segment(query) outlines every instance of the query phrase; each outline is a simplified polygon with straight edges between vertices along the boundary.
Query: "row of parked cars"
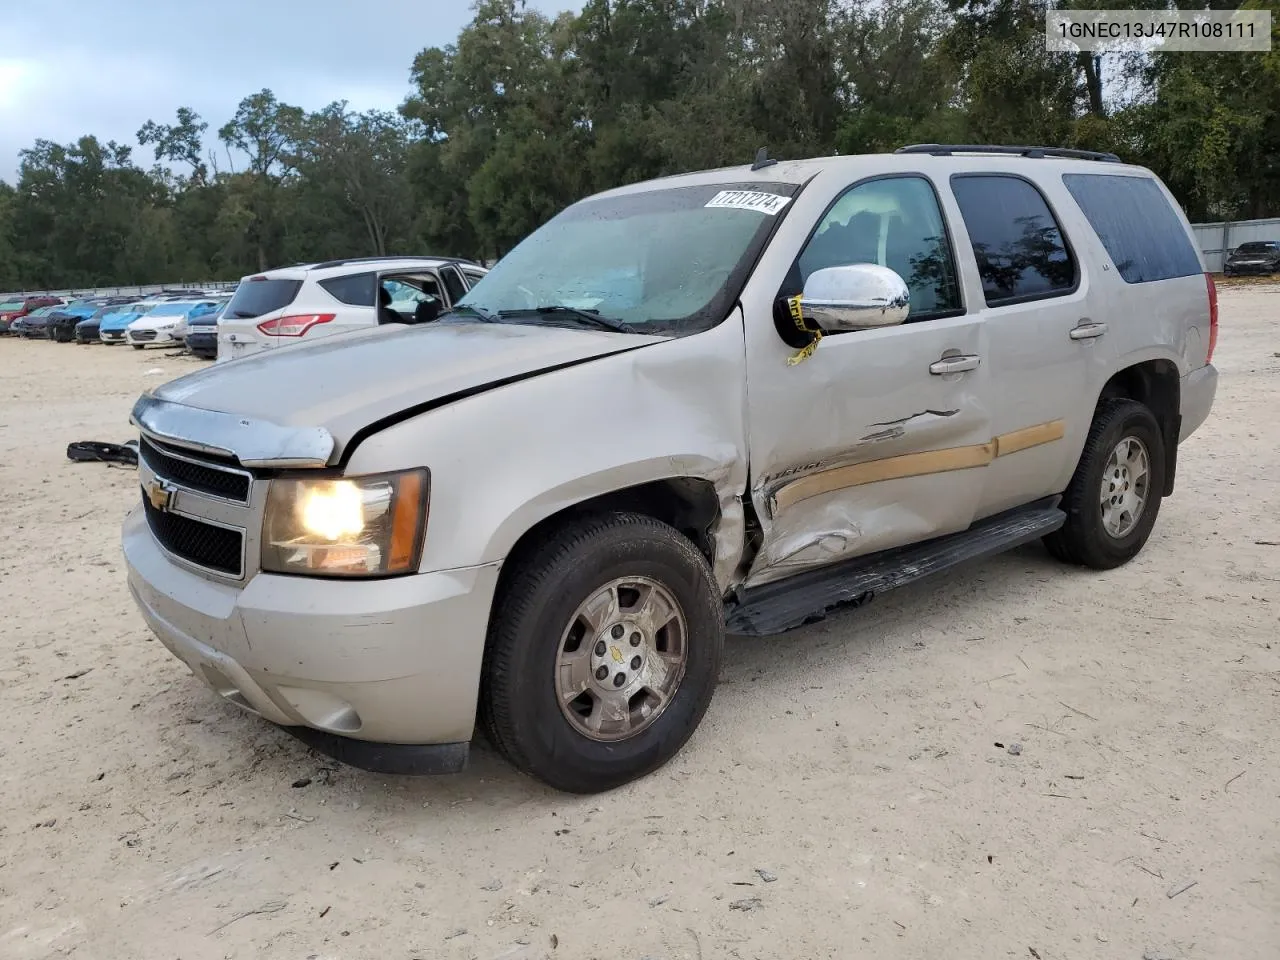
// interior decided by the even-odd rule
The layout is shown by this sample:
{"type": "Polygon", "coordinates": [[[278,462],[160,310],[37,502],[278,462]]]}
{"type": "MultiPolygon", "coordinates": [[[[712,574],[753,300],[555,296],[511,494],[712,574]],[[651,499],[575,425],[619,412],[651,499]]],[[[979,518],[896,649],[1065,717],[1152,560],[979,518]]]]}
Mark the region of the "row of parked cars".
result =
{"type": "Polygon", "coordinates": [[[57,342],[86,344],[96,342],[111,345],[125,343],[139,350],[154,345],[171,346],[184,344],[193,353],[206,359],[215,359],[217,351],[217,322],[232,297],[231,293],[213,293],[201,290],[177,290],[142,297],[130,296],[89,297],[67,301],[57,297],[9,297],[0,302],[0,332],[30,339],[49,339],[57,342]]]}
{"type": "Polygon", "coordinates": [[[232,292],[216,293],[200,290],[176,290],[146,297],[90,297],[66,302],[56,297],[0,297],[0,333],[65,342],[116,344],[126,343],[140,350],[148,346],[185,344],[191,353],[206,359],[228,360],[279,347],[388,323],[427,324],[451,309],[488,273],[486,268],[472,261],[449,257],[380,256],[296,264],[244,277],[232,292]]]}

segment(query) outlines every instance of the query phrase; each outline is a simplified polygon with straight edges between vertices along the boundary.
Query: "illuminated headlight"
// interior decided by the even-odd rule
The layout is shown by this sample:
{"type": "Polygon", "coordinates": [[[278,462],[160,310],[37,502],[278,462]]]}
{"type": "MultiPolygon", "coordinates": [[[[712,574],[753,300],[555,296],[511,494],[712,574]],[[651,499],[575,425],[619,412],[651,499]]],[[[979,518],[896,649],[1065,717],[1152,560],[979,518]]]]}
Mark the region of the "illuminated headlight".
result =
{"type": "Polygon", "coordinates": [[[270,483],[263,529],[262,568],[270,572],[345,577],[383,576],[415,572],[420,557],[428,504],[428,475],[424,468],[392,474],[340,479],[276,479],[270,483]]]}

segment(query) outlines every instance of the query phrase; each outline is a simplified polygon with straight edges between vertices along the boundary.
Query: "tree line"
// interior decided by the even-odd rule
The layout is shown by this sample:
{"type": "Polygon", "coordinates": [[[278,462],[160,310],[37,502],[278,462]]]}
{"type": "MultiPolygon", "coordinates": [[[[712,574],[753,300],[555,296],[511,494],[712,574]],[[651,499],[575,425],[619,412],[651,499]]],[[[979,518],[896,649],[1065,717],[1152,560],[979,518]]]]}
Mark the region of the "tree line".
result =
{"type": "Polygon", "coordinates": [[[549,17],[515,0],[477,0],[473,19],[452,45],[422,50],[411,64],[409,93],[396,109],[355,112],[343,101],[310,113],[263,90],[245,97],[216,133],[217,150],[207,150],[209,123],[184,106],[170,122],[145,121],[134,146],[85,136],[70,145],[41,140],[21,152],[17,184],[0,183],[0,290],[148,283],[180,278],[230,279],[271,266],[339,256],[417,251],[494,260],[564,206],[598,189],[682,171],[748,162],[762,144],[777,158],[883,151],[911,142],[1034,143],[1109,150],[1162,176],[1193,220],[1280,216],[1280,16],[1272,52],[1255,54],[1166,53],[1148,57],[1047,52],[1043,16],[1048,7],[1266,7],[1266,0],[1241,3],[1017,0],[586,0],[580,13],[549,17]]]}

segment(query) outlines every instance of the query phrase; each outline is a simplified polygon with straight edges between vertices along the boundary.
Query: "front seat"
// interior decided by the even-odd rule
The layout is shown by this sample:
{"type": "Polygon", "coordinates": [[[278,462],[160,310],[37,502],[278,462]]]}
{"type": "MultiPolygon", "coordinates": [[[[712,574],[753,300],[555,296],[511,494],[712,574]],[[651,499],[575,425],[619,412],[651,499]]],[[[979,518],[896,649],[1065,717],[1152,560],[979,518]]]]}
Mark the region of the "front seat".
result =
{"type": "Polygon", "coordinates": [[[404,323],[403,317],[395,311],[390,308],[391,298],[389,293],[385,288],[380,286],[378,293],[378,300],[377,315],[379,324],[396,323],[404,323]]]}
{"type": "Polygon", "coordinates": [[[413,320],[414,324],[428,323],[437,319],[441,314],[442,310],[440,302],[434,298],[430,297],[419,302],[415,308],[413,320]]]}

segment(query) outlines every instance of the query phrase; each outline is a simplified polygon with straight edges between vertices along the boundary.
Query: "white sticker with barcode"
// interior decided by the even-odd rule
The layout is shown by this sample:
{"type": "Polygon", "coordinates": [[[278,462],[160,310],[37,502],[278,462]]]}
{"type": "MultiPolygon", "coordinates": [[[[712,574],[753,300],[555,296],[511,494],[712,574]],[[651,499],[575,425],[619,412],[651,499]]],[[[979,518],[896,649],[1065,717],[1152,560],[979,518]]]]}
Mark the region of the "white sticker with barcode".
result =
{"type": "Polygon", "coordinates": [[[790,201],[790,197],[755,191],[731,190],[720,192],[706,204],[706,208],[736,209],[756,211],[772,216],[781,211],[790,201]]]}

